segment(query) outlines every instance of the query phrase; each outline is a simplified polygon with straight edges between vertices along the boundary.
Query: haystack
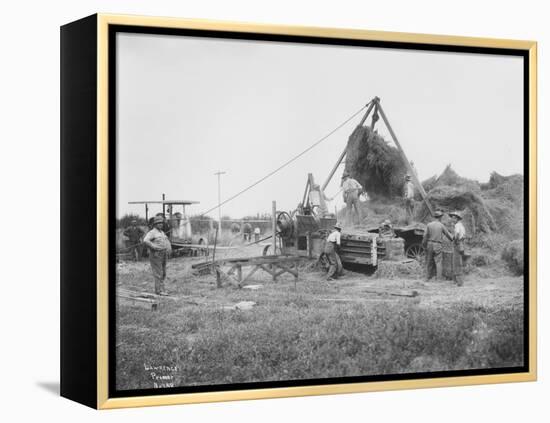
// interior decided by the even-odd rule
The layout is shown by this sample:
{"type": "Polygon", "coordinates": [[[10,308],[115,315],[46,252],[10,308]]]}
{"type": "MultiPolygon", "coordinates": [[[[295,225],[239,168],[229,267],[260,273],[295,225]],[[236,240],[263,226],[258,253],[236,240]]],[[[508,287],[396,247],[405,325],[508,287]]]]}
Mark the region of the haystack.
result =
{"type": "Polygon", "coordinates": [[[458,210],[464,212],[464,223],[470,233],[474,233],[478,231],[489,233],[497,229],[496,224],[492,215],[488,209],[480,193],[463,186],[454,186],[445,185],[441,186],[437,186],[428,193],[428,199],[434,207],[448,212],[458,210]]]}
{"type": "MultiPolygon", "coordinates": [[[[458,210],[463,212],[463,222],[469,234],[473,234],[477,232],[490,233],[498,228],[496,223],[482,196],[481,189],[478,182],[461,177],[448,165],[442,174],[429,184],[424,183],[425,186],[431,186],[431,189],[427,192],[428,198],[433,207],[441,209],[447,212],[458,210]]],[[[429,221],[430,217],[424,204],[420,212],[419,217],[429,221]]]]}
{"type": "Polygon", "coordinates": [[[524,179],[522,175],[517,175],[503,176],[493,171],[488,184],[484,184],[482,192],[487,207],[493,216],[497,225],[498,231],[510,238],[515,239],[523,236],[524,222],[524,179]]]}
{"type": "Polygon", "coordinates": [[[371,199],[389,199],[401,195],[403,188],[404,177],[407,171],[397,149],[386,142],[383,137],[368,127],[357,127],[348,139],[345,170],[363,186],[371,199]]]}

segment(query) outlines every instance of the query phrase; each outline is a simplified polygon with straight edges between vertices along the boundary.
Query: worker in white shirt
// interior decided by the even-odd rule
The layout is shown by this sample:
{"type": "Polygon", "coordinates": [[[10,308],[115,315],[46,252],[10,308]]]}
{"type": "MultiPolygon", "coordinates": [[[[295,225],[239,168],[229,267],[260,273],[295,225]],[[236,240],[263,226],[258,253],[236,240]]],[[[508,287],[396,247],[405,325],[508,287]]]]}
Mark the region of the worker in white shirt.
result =
{"type": "Polygon", "coordinates": [[[341,244],[341,226],[338,224],[336,224],[333,231],[329,235],[326,240],[325,245],[324,252],[329,262],[329,268],[327,274],[327,282],[335,279],[339,276],[343,276],[343,268],[341,260],[338,254],[338,250],[341,244]]]}
{"type": "Polygon", "coordinates": [[[324,217],[329,214],[329,210],[327,205],[327,201],[332,201],[332,198],[328,197],[321,188],[319,184],[311,184],[309,196],[312,208],[316,215],[320,217],[324,217]]]}
{"type": "Polygon", "coordinates": [[[349,224],[355,224],[356,220],[360,223],[362,219],[360,210],[358,206],[359,201],[359,197],[363,191],[363,188],[361,184],[347,173],[344,173],[342,177],[342,181],[343,199],[346,205],[346,219],[349,224]]]}
{"type": "Polygon", "coordinates": [[[462,222],[462,216],[460,212],[456,211],[449,214],[454,224],[453,247],[453,279],[458,286],[463,286],[463,268],[464,246],[464,242],[466,233],[465,228],[462,222]]]}
{"type": "Polygon", "coordinates": [[[403,192],[403,198],[405,210],[408,218],[412,220],[414,209],[414,186],[411,180],[411,177],[408,173],[405,177],[405,182],[403,192]]]}

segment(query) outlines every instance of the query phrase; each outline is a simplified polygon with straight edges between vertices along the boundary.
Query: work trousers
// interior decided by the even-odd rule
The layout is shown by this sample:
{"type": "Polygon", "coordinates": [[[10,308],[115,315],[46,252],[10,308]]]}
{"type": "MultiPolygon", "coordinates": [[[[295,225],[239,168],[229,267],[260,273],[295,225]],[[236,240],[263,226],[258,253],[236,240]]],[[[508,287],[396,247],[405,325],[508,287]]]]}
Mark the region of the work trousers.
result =
{"type": "Polygon", "coordinates": [[[335,243],[326,241],[324,251],[329,263],[329,268],[327,274],[327,279],[332,278],[336,278],[343,274],[343,268],[341,260],[335,248],[335,243]]]}
{"type": "Polygon", "coordinates": [[[131,254],[135,261],[140,261],[142,257],[143,253],[143,245],[142,243],[138,241],[137,243],[130,241],[126,241],[126,246],[131,254]]]}
{"type": "Polygon", "coordinates": [[[463,264],[464,248],[464,244],[463,240],[459,240],[454,242],[453,249],[453,258],[452,256],[453,264],[453,278],[457,285],[463,285],[463,264]]]}
{"type": "Polygon", "coordinates": [[[414,206],[413,199],[411,198],[405,198],[404,201],[404,205],[406,213],[408,217],[408,218],[412,218],[414,213],[414,206]]]}
{"type": "Polygon", "coordinates": [[[155,282],[155,292],[157,295],[165,291],[164,281],[166,277],[167,251],[158,251],[150,250],[149,255],[151,267],[155,282]]]}
{"type": "Polygon", "coordinates": [[[437,280],[442,280],[442,245],[440,242],[428,241],[427,243],[426,256],[426,280],[431,279],[435,274],[437,280]]]}
{"type": "Polygon", "coordinates": [[[360,223],[362,219],[358,204],[359,204],[359,190],[352,190],[344,193],[344,201],[346,204],[346,218],[348,223],[351,224],[360,223]]]}

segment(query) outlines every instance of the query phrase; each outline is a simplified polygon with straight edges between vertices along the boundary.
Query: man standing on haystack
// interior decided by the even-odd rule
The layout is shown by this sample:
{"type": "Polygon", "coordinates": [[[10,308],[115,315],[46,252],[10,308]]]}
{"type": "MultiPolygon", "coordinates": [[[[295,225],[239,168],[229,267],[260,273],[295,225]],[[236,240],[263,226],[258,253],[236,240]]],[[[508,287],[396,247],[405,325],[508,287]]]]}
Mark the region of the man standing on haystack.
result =
{"type": "Polygon", "coordinates": [[[464,242],[466,233],[465,228],[462,222],[462,216],[460,212],[456,211],[448,215],[452,218],[454,224],[453,257],[452,256],[453,264],[453,278],[455,282],[458,286],[463,286],[463,268],[464,246],[464,242]]]}
{"type": "Polygon", "coordinates": [[[327,281],[331,281],[335,279],[339,276],[343,276],[343,268],[341,260],[338,254],[338,250],[341,244],[341,227],[338,223],[334,227],[334,231],[331,232],[327,238],[325,243],[324,252],[329,262],[329,268],[327,274],[327,281]]]}
{"type": "Polygon", "coordinates": [[[403,193],[403,196],[405,211],[409,219],[413,219],[414,207],[414,186],[411,180],[411,177],[408,173],[405,177],[405,181],[403,193]]]}
{"type": "Polygon", "coordinates": [[[144,237],[143,242],[149,249],[149,255],[151,267],[155,282],[155,293],[158,295],[167,296],[164,283],[166,276],[166,271],[167,259],[171,251],[171,244],[167,236],[163,231],[164,219],[160,216],[155,216],[153,223],[153,227],[144,237]]]}
{"type": "Polygon", "coordinates": [[[436,280],[442,281],[442,245],[444,236],[452,241],[453,237],[441,221],[443,216],[443,212],[437,209],[434,214],[435,220],[428,224],[424,233],[422,244],[426,251],[426,281],[429,281],[433,276],[435,269],[436,280]]]}
{"type": "Polygon", "coordinates": [[[345,172],[342,177],[343,178],[342,185],[343,195],[343,199],[346,205],[346,216],[347,222],[351,224],[355,224],[355,220],[354,215],[356,216],[358,222],[360,223],[362,219],[361,217],[361,213],[358,206],[360,194],[363,192],[363,188],[359,182],[353,178],[351,178],[349,174],[345,172]]]}

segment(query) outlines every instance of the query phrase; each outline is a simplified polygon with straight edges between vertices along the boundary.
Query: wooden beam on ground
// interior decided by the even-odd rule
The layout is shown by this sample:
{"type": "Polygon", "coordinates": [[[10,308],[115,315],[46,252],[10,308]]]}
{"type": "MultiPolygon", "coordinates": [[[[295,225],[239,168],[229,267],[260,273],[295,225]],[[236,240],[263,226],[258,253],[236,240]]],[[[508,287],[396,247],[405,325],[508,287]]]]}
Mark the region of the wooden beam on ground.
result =
{"type": "Polygon", "coordinates": [[[370,293],[372,293],[380,295],[387,295],[405,297],[415,297],[419,295],[418,291],[414,290],[394,290],[382,288],[376,288],[372,287],[374,288],[370,288],[363,290],[363,292],[370,293]]]}
{"type": "Polygon", "coordinates": [[[158,309],[158,304],[159,304],[158,300],[147,298],[138,297],[121,293],[117,294],[117,304],[120,305],[137,307],[146,309],[154,311],[158,309]]]}

